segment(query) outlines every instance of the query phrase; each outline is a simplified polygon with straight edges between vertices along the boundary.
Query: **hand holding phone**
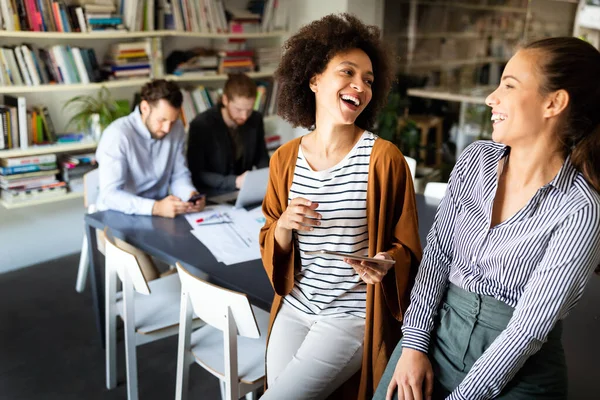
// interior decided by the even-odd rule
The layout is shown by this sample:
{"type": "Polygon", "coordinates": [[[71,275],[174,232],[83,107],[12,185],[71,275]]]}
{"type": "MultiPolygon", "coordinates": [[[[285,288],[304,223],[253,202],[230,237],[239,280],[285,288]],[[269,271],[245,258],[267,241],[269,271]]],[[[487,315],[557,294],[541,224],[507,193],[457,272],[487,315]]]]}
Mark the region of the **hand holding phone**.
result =
{"type": "Polygon", "coordinates": [[[191,196],[188,202],[193,204],[197,203],[195,202],[202,199],[206,196],[203,194],[196,194],[192,196],[191,196]]]}

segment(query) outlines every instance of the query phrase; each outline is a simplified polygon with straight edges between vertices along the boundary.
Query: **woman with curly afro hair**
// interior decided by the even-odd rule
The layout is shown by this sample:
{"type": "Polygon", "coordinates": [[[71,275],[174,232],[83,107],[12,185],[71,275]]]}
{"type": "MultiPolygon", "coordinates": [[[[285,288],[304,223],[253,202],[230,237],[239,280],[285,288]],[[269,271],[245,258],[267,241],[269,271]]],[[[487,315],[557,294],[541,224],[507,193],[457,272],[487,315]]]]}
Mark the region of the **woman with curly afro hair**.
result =
{"type": "Polygon", "coordinates": [[[302,28],[285,43],[283,57],[276,74],[280,89],[278,104],[279,114],[293,125],[308,128],[311,132],[284,145],[273,156],[270,163],[270,180],[263,205],[266,222],[259,235],[263,264],[275,290],[266,360],[267,389],[262,399],[370,399],[401,333],[401,322],[421,255],[413,184],[406,162],[397,147],[371,133],[378,112],[385,103],[394,74],[391,56],[381,40],[379,28],[364,24],[353,15],[328,15],[302,28]],[[349,258],[318,253],[321,249],[356,256],[367,256],[381,261],[355,261],[349,258]]]}

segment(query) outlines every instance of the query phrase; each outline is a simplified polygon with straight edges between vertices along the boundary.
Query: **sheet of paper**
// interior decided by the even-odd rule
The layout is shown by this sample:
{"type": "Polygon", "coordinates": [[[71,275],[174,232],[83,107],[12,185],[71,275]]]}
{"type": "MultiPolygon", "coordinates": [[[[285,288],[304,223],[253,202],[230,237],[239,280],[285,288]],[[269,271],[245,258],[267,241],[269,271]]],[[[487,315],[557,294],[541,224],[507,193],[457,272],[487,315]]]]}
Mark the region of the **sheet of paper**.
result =
{"type": "Polygon", "coordinates": [[[224,214],[232,210],[234,207],[227,205],[212,205],[206,207],[203,211],[195,213],[186,214],[184,215],[189,224],[191,225],[192,229],[198,226],[205,225],[218,224],[226,222],[231,222],[224,214]]]}
{"type": "Polygon", "coordinates": [[[258,243],[258,237],[254,240],[246,236],[244,232],[239,232],[233,223],[224,223],[197,227],[190,232],[203,243],[218,261],[228,265],[239,263],[260,258],[260,251],[258,243]]]}
{"type": "Polygon", "coordinates": [[[260,229],[264,224],[264,218],[261,211],[254,209],[249,212],[243,209],[234,209],[228,206],[214,206],[207,215],[195,216],[189,220],[193,227],[192,234],[205,245],[217,260],[228,265],[239,263],[260,258],[260,251],[258,238],[260,229]],[[199,219],[211,216],[210,212],[218,212],[227,223],[195,223],[199,219]]]}

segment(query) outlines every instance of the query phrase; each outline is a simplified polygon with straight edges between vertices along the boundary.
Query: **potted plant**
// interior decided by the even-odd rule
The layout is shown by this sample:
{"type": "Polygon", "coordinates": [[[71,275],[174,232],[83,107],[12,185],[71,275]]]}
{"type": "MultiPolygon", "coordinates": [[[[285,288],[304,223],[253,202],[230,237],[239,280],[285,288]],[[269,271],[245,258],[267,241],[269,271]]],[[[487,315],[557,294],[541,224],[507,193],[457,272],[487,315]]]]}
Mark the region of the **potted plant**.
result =
{"type": "Polygon", "coordinates": [[[84,95],[76,96],[68,100],[63,106],[63,110],[68,109],[69,113],[75,113],[67,123],[67,128],[72,127],[82,132],[89,132],[94,140],[98,141],[103,130],[113,121],[129,113],[128,107],[119,101],[114,100],[108,88],[102,86],[95,95],[84,95]]]}

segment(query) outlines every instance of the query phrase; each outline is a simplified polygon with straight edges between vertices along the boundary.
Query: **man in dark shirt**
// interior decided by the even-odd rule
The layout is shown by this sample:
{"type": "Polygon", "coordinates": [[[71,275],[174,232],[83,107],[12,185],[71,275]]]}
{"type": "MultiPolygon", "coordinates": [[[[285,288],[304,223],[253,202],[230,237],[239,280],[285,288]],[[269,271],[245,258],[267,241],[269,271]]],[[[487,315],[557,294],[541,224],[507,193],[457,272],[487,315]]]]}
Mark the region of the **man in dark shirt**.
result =
{"type": "Polygon", "coordinates": [[[215,189],[219,191],[231,191],[241,188],[247,172],[254,167],[261,168],[268,166],[269,160],[264,138],[264,129],[262,116],[259,112],[253,111],[257,87],[253,80],[243,74],[230,75],[225,85],[221,103],[195,117],[190,125],[187,158],[194,185],[198,188],[215,189]]]}

